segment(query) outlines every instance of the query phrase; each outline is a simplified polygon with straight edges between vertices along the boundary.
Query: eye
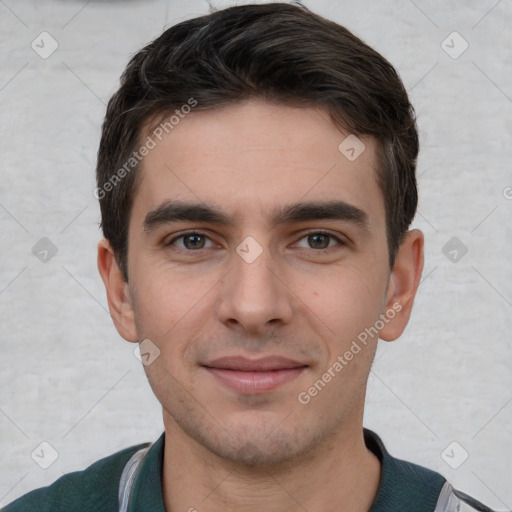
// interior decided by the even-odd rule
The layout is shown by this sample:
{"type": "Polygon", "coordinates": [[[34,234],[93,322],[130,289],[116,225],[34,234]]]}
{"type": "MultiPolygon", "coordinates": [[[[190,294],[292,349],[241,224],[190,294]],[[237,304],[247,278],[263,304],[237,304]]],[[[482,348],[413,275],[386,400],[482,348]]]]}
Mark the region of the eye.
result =
{"type": "Polygon", "coordinates": [[[320,250],[326,250],[337,244],[331,244],[333,241],[342,246],[346,245],[340,238],[328,232],[320,231],[309,233],[299,240],[306,240],[308,247],[301,246],[304,248],[310,248],[320,250]]]}
{"type": "Polygon", "coordinates": [[[171,246],[173,245],[178,247],[178,249],[190,251],[202,249],[206,248],[206,241],[208,240],[212,241],[203,233],[197,232],[193,232],[183,233],[176,237],[165,243],[165,246],[171,246]],[[181,244],[176,242],[181,241],[181,244]]]}

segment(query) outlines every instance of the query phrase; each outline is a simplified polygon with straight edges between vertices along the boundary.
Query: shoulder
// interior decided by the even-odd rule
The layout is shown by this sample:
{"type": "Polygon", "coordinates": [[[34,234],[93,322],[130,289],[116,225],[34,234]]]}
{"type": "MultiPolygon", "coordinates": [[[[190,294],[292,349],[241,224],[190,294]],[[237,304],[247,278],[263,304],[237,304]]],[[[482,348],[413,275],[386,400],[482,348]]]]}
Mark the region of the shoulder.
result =
{"type": "Polygon", "coordinates": [[[437,500],[446,479],[438,473],[417,464],[393,457],[388,451],[379,436],[368,429],[363,429],[366,447],[377,456],[381,463],[381,479],[377,495],[371,512],[382,512],[390,510],[397,511],[414,510],[418,512],[431,512],[435,510],[437,500]]]}
{"type": "Polygon", "coordinates": [[[83,470],[66,474],[47,487],[36,489],[22,496],[2,509],[2,512],[112,512],[118,511],[118,494],[119,482],[124,466],[136,451],[151,443],[143,443],[122,450],[99,460],[83,470]]]}
{"type": "Polygon", "coordinates": [[[494,512],[493,510],[470,496],[454,488],[447,482],[446,482],[442,489],[434,512],[494,512]]]}
{"type": "Polygon", "coordinates": [[[434,512],[493,512],[491,509],[461,491],[454,489],[446,479],[439,473],[417,464],[393,457],[386,449],[381,439],[372,431],[364,429],[365,440],[366,446],[381,460],[382,470],[380,486],[374,503],[371,512],[399,511],[434,512]]]}

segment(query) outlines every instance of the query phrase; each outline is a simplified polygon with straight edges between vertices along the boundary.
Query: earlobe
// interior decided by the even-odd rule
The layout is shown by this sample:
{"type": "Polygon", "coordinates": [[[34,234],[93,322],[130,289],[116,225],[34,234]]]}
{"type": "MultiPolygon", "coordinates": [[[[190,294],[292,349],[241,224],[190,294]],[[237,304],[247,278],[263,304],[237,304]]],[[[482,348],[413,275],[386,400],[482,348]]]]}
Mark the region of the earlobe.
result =
{"type": "Polygon", "coordinates": [[[97,261],[98,269],[106,289],[108,303],[111,317],[118,332],[126,340],[132,342],[138,341],[135,326],[132,299],[127,282],[125,281],[119,268],[112,248],[108,240],[104,239],[98,243],[98,252],[97,261]]]}
{"type": "Polygon", "coordinates": [[[389,320],[379,334],[380,339],[387,341],[392,341],[398,338],[403,332],[409,320],[414,300],[420,281],[423,268],[423,258],[424,236],[420,230],[414,229],[407,233],[398,251],[390,278],[387,293],[384,313],[389,320]]]}

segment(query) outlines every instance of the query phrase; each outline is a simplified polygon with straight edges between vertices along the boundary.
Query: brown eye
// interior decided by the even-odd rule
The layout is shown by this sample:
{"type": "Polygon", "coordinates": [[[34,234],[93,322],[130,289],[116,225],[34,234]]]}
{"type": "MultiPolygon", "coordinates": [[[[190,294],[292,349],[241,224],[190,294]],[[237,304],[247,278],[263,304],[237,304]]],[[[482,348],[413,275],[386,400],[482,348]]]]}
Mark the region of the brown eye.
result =
{"type": "Polygon", "coordinates": [[[204,234],[195,232],[191,232],[189,233],[184,233],[174,238],[164,245],[169,246],[176,246],[178,249],[192,251],[206,248],[206,241],[210,239],[204,234]]]}
{"type": "Polygon", "coordinates": [[[201,235],[196,234],[192,234],[190,235],[185,235],[183,238],[184,246],[188,249],[192,249],[203,248],[205,240],[203,236],[201,235]]]}
{"type": "Polygon", "coordinates": [[[313,234],[308,236],[308,241],[309,245],[313,248],[320,249],[324,249],[328,248],[330,240],[330,235],[323,234],[319,233],[320,234],[313,234]]]}
{"type": "Polygon", "coordinates": [[[321,250],[327,250],[337,245],[342,246],[346,245],[341,239],[334,235],[330,233],[326,232],[311,232],[300,239],[299,244],[301,248],[321,250]],[[300,243],[302,240],[306,240],[306,246],[300,243]]]}

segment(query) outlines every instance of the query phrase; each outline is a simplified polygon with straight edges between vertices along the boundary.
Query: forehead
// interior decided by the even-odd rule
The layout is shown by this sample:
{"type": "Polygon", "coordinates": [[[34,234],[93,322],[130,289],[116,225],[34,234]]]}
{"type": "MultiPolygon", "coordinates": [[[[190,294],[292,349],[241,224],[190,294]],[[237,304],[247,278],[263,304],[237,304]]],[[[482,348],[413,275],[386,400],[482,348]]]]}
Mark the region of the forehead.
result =
{"type": "Polygon", "coordinates": [[[198,109],[183,117],[171,129],[148,132],[155,144],[142,161],[132,216],[139,224],[146,214],[163,203],[174,199],[214,205],[236,218],[256,222],[265,218],[265,212],[276,211],[276,206],[308,201],[344,201],[365,211],[373,222],[384,223],[384,203],[377,181],[376,142],[370,137],[357,137],[343,131],[332,122],[328,113],[320,109],[291,107],[269,103],[262,100],[250,100],[218,108],[202,111],[198,109]]]}

